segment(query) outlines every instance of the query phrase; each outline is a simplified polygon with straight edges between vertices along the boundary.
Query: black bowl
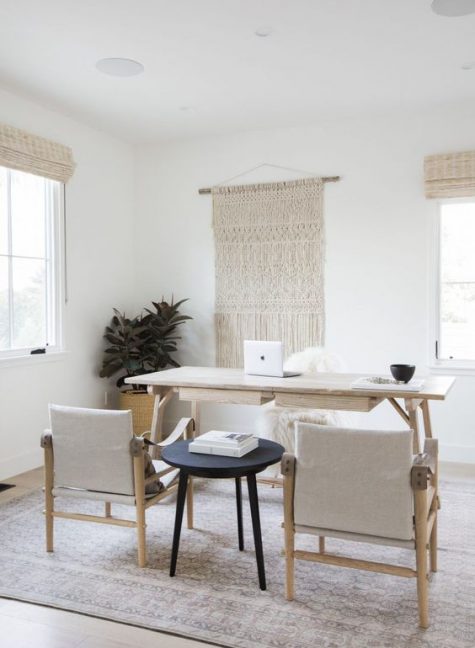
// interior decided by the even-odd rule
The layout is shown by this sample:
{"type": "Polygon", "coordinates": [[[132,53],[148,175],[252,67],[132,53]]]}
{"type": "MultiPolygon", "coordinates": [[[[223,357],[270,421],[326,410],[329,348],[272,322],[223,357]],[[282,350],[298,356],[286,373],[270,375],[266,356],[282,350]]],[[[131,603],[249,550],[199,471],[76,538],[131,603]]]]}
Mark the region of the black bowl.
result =
{"type": "Polygon", "coordinates": [[[392,375],[395,380],[400,381],[407,383],[411,380],[415,372],[415,365],[403,364],[390,364],[390,370],[392,375]]]}

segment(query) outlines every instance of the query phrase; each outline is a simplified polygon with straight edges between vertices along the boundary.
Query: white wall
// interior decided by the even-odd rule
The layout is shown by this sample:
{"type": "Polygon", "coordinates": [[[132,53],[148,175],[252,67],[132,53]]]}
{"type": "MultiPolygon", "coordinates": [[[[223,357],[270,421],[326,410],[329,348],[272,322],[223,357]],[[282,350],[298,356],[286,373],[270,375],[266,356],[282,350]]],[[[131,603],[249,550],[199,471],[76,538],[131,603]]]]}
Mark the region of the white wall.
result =
{"type": "Polygon", "coordinates": [[[133,228],[134,166],[133,154],[129,146],[31,102],[2,91],[0,95],[0,121],[55,140],[72,147],[77,166],[74,176],[67,185],[68,303],[65,309],[67,356],[55,362],[44,362],[42,358],[35,358],[36,365],[0,366],[0,480],[41,464],[42,459],[39,444],[40,435],[48,420],[47,402],[88,406],[104,406],[105,382],[97,377],[104,325],[110,320],[111,307],[128,308],[133,300],[133,228]]]}
{"type": "MultiPolygon", "coordinates": [[[[427,371],[428,337],[430,226],[437,206],[423,196],[422,163],[425,154],[475,148],[475,111],[458,107],[403,116],[395,113],[386,117],[329,122],[298,128],[242,133],[228,136],[202,138],[141,148],[137,152],[137,215],[138,219],[136,297],[141,303],[160,293],[192,298],[187,308],[196,319],[188,325],[180,359],[189,364],[214,364],[213,308],[214,292],[213,244],[210,196],[198,196],[197,188],[212,185],[263,162],[315,172],[324,175],[342,175],[341,183],[326,186],[325,205],[326,233],[326,346],[344,358],[350,371],[386,372],[391,362],[415,362],[422,373],[427,371]]],[[[434,427],[442,445],[442,457],[452,461],[475,461],[475,377],[461,376],[447,401],[433,406],[434,427]]],[[[209,407],[204,408],[204,426],[251,426],[256,412],[233,406],[209,407]]],[[[400,426],[399,418],[386,404],[366,417],[370,425],[400,426]]],[[[246,177],[242,181],[272,180],[295,175],[267,172],[246,177]]]]}

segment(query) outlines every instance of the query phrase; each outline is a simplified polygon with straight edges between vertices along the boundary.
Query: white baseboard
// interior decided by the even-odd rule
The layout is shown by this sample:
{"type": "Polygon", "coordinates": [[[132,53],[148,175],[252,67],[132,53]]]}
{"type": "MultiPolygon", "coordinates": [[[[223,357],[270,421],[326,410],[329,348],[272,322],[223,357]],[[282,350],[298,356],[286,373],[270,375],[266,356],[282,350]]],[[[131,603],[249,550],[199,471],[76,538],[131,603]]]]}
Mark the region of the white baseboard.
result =
{"type": "Polygon", "coordinates": [[[41,448],[38,448],[33,451],[22,453],[9,458],[3,459],[0,462],[0,480],[6,480],[12,477],[27,471],[37,468],[43,464],[43,454],[41,448]]]}

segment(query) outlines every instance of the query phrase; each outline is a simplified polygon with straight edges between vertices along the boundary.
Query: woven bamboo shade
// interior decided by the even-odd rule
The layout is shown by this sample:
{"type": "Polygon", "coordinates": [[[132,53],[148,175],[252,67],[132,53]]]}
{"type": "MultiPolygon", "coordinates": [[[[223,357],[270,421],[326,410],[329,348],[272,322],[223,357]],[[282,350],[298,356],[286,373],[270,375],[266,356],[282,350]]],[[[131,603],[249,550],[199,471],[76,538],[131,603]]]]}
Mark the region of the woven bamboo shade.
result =
{"type": "Polygon", "coordinates": [[[0,124],[0,165],[10,168],[30,173],[65,183],[71,178],[75,167],[71,149],[63,145],[4,124],[0,124]]]}
{"type": "Polygon", "coordinates": [[[466,151],[457,153],[426,156],[424,162],[424,176],[425,194],[427,198],[454,198],[471,196],[475,196],[475,151],[466,151]]]}

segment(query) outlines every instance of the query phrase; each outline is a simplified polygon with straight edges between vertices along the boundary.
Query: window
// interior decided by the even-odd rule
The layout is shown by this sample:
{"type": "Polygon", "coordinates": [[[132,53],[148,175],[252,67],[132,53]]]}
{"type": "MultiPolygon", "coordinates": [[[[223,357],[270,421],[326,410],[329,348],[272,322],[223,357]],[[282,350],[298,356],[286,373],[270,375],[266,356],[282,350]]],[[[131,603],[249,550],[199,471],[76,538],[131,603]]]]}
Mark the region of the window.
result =
{"type": "Polygon", "coordinates": [[[440,203],[439,227],[439,272],[436,357],[438,361],[460,361],[475,365],[475,198],[463,200],[445,201],[440,203]]]}
{"type": "Polygon", "coordinates": [[[50,351],[59,351],[61,346],[61,330],[60,321],[61,309],[60,280],[62,183],[0,166],[0,358],[29,354],[33,348],[46,348],[50,351]]]}

